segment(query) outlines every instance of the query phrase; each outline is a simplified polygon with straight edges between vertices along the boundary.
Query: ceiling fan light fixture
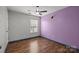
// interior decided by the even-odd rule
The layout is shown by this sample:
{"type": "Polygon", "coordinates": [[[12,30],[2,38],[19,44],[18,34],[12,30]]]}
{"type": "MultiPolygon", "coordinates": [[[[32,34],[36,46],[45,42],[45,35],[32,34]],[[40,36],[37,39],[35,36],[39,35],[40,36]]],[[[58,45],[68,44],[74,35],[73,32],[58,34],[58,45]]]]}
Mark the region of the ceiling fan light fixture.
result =
{"type": "Polygon", "coordinates": [[[37,10],[36,8],[36,12],[39,12],[38,8],[37,10]]]}
{"type": "Polygon", "coordinates": [[[36,12],[37,15],[39,15],[39,12],[36,12]]]}
{"type": "Polygon", "coordinates": [[[39,6],[36,6],[36,14],[39,15],[43,15],[41,14],[47,12],[47,10],[41,10],[43,11],[39,10],[39,6]]]}

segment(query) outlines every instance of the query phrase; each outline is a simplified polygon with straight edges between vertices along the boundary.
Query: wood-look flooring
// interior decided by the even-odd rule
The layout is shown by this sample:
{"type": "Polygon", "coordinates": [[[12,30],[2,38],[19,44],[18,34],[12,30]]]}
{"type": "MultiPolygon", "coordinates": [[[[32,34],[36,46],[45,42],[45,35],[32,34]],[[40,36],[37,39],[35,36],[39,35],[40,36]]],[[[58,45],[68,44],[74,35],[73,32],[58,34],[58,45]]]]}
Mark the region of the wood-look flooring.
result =
{"type": "Polygon", "coordinates": [[[9,43],[6,50],[6,53],[69,53],[74,51],[74,49],[72,48],[65,48],[65,46],[56,42],[52,41],[42,37],[37,37],[35,38],[27,39],[14,42],[9,43]]]}

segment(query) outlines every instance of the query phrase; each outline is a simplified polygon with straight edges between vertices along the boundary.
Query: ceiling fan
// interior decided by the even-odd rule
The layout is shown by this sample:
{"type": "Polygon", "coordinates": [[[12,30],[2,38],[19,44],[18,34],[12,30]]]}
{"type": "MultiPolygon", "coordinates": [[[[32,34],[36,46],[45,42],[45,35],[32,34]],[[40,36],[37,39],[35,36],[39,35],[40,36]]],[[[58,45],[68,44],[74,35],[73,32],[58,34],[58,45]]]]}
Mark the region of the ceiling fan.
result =
{"type": "Polygon", "coordinates": [[[47,10],[43,10],[41,11],[39,10],[39,6],[36,6],[36,13],[40,15],[43,15],[41,14],[47,12],[47,10]]]}

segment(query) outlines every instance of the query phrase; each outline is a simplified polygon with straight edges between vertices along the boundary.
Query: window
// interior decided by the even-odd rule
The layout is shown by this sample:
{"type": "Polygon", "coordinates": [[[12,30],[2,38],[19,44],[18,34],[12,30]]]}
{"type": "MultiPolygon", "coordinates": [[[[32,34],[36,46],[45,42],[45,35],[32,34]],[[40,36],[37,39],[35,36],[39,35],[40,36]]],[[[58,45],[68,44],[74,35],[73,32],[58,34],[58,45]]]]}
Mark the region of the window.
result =
{"type": "Polygon", "coordinates": [[[38,20],[34,20],[32,18],[30,21],[30,33],[33,33],[38,32],[38,20]]]}

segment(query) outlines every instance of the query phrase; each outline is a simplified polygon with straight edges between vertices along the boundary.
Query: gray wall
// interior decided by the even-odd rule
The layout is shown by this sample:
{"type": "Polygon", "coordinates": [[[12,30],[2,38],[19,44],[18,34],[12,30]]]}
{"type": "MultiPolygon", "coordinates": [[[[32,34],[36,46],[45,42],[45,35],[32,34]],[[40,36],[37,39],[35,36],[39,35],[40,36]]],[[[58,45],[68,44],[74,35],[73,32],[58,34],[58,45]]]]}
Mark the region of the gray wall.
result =
{"type": "Polygon", "coordinates": [[[5,7],[0,6],[0,46],[3,48],[0,49],[0,53],[5,52],[6,47],[8,42],[8,31],[7,33],[8,29],[8,19],[7,8],[5,7]]]}
{"type": "Polygon", "coordinates": [[[34,34],[29,33],[30,25],[30,20],[33,19],[39,20],[39,25],[40,23],[40,18],[35,16],[28,15],[21,13],[13,11],[9,11],[8,16],[9,14],[9,41],[13,41],[27,38],[38,36],[40,35],[40,24],[38,28],[39,28],[37,33],[32,33],[34,34]]]}

